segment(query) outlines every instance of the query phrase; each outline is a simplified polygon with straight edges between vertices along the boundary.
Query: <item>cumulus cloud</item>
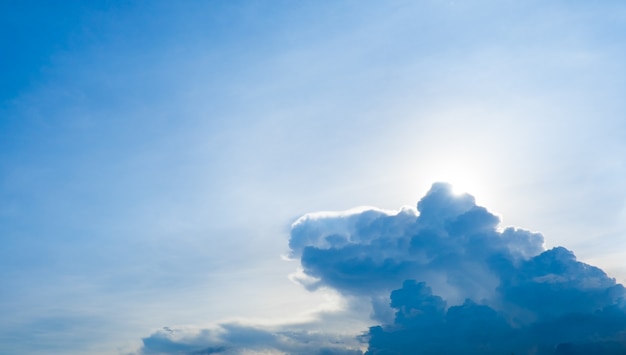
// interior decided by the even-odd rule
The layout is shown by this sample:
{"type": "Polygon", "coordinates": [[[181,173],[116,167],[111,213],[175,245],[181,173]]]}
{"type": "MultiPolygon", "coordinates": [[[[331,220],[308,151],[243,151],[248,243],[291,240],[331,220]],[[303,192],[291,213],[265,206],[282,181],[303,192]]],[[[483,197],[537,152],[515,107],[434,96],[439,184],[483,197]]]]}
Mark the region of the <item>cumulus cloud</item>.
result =
{"type": "Polygon", "coordinates": [[[375,318],[384,323],[369,329],[369,354],[451,354],[455,353],[506,354],[573,354],[589,352],[613,354],[626,353],[626,313],[624,307],[624,287],[597,268],[578,261],[572,252],[562,247],[544,251],[542,235],[511,227],[499,231],[499,218],[483,207],[477,206],[473,197],[467,194],[455,196],[449,184],[436,183],[417,205],[417,209],[405,208],[395,212],[370,209],[350,213],[305,215],[294,223],[290,243],[292,254],[300,258],[304,274],[316,279],[316,285],[331,287],[346,294],[365,296],[372,298],[375,318]],[[390,305],[394,313],[391,319],[387,317],[381,304],[381,294],[390,296],[390,305]]]}
{"type": "Polygon", "coordinates": [[[500,229],[498,217],[476,203],[471,194],[454,195],[449,184],[436,183],[415,207],[406,207],[396,211],[366,208],[337,213],[313,213],[302,216],[292,226],[289,244],[291,257],[300,259],[301,269],[296,279],[309,289],[332,288],[350,300],[368,300],[371,304],[368,316],[378,325],[363,330],[363,336],[352,338],[285,326],[279,330],[230,324],[221,326],[218,331],[204,331],[192,336],[175,336],[172,331],[161,330],[144,340],[143,354],[234,354],[257,353],[297,354],[360,354],[359,341],[366,354],[546,354],[626,354],[626,289],[599,269],[578,261],[572,252],[562,247],[545,250],[541,234],[514,228],[500,229]]]}
{"type": "Polygon", "coordinates": [[[290,245],[293,257],[299,257],[305,274],[317,280],[316,286],[328,286],[347,294],[365,295],[374,297],[387,294],[409,278],[427,282],[437,293],[454,302],[461,302],[466,298],[482,299],[493,297],[493,290],[499,285],[501,269],[492,266],[500,259],[516,264],[543,251],[543,237],[539,234],[513,228],[497,231],[499,218],[476,204],[474,198],[468,194],[457,196],[452,194],[450,185],[437,182],[415,208],[405,207],[398,211],[388,211],[369,209],[349,213],[305,215],[293,224],[290,245]]]}

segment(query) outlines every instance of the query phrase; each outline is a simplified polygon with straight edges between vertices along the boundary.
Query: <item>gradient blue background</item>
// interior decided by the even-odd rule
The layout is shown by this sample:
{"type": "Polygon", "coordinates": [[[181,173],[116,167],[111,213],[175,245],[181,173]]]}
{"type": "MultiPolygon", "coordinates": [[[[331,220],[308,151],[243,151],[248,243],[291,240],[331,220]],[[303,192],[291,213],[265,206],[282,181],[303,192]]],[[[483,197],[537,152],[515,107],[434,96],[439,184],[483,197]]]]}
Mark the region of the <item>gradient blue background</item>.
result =
{"type": "Polygon", "coordinates": [[[621,281],[626,280],[626,138],[626,5],[619,1],[590,2],[580,1],[390,1],[272,1],[89,1],[2,1],[0,7],[0,246],[0,354],[94,354],[131,353],[152,330],[173,324],[200,327],[225,319],[298,319],[325,299],[285,280],[295,266],[278,257],[287,252],[288,225],[305,212],[369,205],[391,208],[415,204],[434,181],[448,181],[502,217],[503,223],[543,232],[547,246],[564,245],[621,281]]]}

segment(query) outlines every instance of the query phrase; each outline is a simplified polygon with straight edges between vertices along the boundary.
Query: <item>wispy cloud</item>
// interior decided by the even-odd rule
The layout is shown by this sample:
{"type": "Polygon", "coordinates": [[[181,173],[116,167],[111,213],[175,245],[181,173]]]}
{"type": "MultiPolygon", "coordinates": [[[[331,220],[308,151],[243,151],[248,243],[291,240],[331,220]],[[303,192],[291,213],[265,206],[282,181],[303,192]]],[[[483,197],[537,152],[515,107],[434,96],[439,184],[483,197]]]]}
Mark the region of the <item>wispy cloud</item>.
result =
{"type": "Polygon", "coordinates": [[[187,354],[191,355],[210,354],[283,354],[324,355],[328,354],[345,355],[353,355],[362,354],[360,348],[363,344],[353,336],[303,329],[303,326],[293,325],[278,327],[261,327],[230,323],[221,325],[211,330],[202,330],[198,332],[191,332],[180,329],[173,330],[168,328],[159,331],[144,339],[140,354],[144,355],[155,354],[187,354]]]}

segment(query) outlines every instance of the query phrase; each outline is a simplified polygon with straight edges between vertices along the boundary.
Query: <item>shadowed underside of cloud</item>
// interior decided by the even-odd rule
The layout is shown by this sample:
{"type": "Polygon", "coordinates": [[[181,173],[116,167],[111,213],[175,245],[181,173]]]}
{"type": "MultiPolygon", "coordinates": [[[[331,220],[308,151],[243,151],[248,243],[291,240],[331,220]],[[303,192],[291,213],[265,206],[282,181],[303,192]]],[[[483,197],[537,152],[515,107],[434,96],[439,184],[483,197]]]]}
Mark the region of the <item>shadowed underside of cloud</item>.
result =
{"type": "MultiPolygon", "coordinates": [[[[372,305],[371,319],[382,325],[372,327],[359,338],[369,344],[366,354],[585,354],[626,354],[626,307],[624,287],[597,268],[577,261],[573,253],[561,247],[545,251],[541,234],[513,228],[498,229],[499,218],[475,203],[473,196],[453,194],[450,184],[436,183],[415,208],[406,207],[398,211],[387,211],[371,208],[335,213],[314,213],[303,216],[293,224],[289,244],[292,257],[300,259],[302,267],[300,281],[311,290],[321,287],[333,288],[351,299],[369,299],[372,305]]],[[[233,354],[256,353],[299,354],[361,354],[359,349],[345,339],[333,339],[328,335],[303,331],[274,331],[225,324],[219,333],[207,332],[177,339],[165,332],[159,332],[144,340],[143,354],[233,354]]]]}
{"type": "Polygon", "coordinates": [[[626,314],[621,306],[615,303],[588,312],[580,311],[564,312],[555,316],[540,318],[530,322],[520,322],[512,318],[510,313],[505,310],[498,311],[488,305],[478,304],[468,299],[463,304],[446,308],[446,303],[441,297],[432,295],[430,288],[423,283],[410,280],[405,282],[402,288],[391,292],[392,306],[397,310],[393,325],[377,326],[370,328],[369,351],[365,354],[458,354],[462,353],[483,354],[626,354],[626,346],[624,330],[626,330],[626,314]]]}

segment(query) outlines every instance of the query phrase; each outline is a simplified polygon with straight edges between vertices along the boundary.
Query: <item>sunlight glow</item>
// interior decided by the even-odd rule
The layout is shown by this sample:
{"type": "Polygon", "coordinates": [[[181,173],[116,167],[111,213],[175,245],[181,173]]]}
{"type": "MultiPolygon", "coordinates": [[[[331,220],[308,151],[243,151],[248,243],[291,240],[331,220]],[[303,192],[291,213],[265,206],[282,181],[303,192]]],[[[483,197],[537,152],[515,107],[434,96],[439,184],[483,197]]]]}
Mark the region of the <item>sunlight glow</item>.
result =
{"type": "Polygon", "coordinates": [[[457,156],[453,157],[448,157],[444,159],[435,159],[430,169],[430,178],[432,182],[445,182],[450,183],[453,187],[453,192],[458,195],[467,193],[481,200],[488,194],[489,188],[485,175],[485,170],[481,168],[482,164],[479,162],[464,156],[457,156]]]}

